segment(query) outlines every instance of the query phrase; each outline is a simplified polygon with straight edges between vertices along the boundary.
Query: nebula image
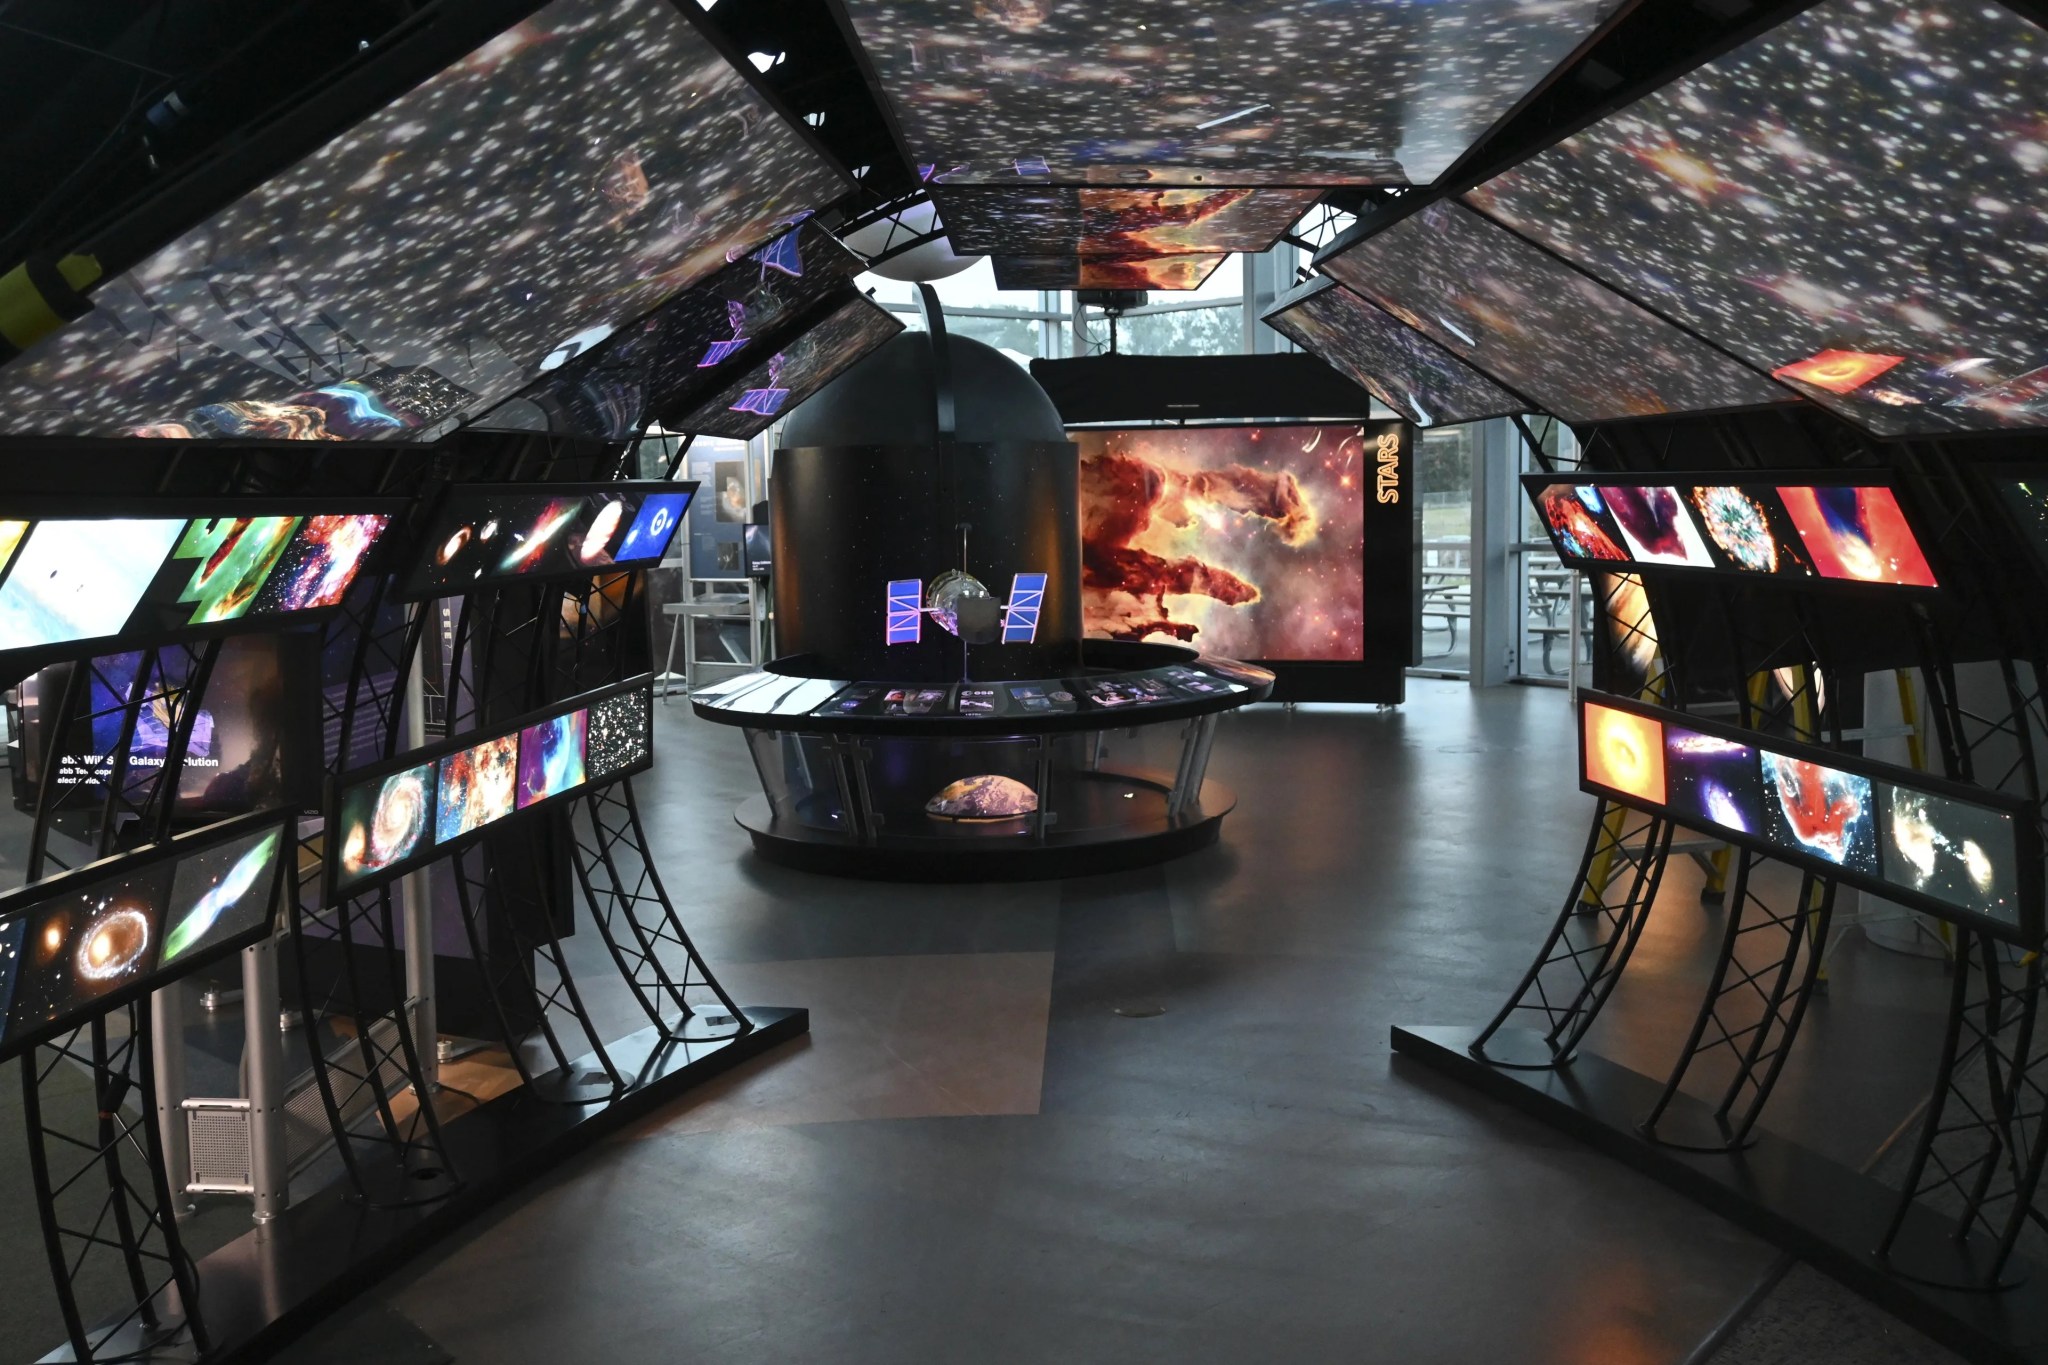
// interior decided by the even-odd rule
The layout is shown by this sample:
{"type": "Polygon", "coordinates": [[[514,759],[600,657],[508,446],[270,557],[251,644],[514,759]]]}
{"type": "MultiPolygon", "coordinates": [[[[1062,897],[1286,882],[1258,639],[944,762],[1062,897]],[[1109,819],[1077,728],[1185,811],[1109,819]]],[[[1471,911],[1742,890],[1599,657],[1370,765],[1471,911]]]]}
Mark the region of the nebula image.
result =
{"type": "Polygon", "coordinates": [[[1336,282],[1324,279],[1277,303],[1263,318],[1265,323],[1364,388],[1388,406],[1422,427],[1465,422],[1524,411],[1529,406],[1425,336],[1336,282]]]}
{"type": "Polygon", "coordinates": [[[622,325],[789,230],[798,215],[839,198],[850,185],[693,22],[663,0],[551,0],[523,22],[538,37],[457,62],[374,110],[338,110],[340,134],[94,291],[97,308],[0,371],[0,429],[19,434],[118,435],[177,420],[202,437],[235,433],[421,438],[450,420],[481,415],[535,380],[561,338],[622,325]],[[428,425],[397,431],[362,415],[345,430],[321,391],[352,382],[393,413],[439,409],[428,425]],[[211,404],[220,422],[190,416],[211,404]],[[422,399],[438,384],[449,397],[422,399]]]}
{"type": "Polygon", "coordinates": [[[157,964],[162,905],[172,868],[161,862],[142,871],[98,877],[27,913],[9,1033],[56,1022],[114,990],[143,981],[157,964]]]}
{"type": "Polygon", "coordinates": [[[665,554],[691,500],[691,492],[653,493],[645,498],[614,555],[614,561],[622,565],[658,562],[665,554]]]}
{"type": "Polygon", "coordinates": [[[1764,750],[1760,753],[1768,831],[1771,841],[1787,850],[1807,854],[1854,871],[1875,875],[1880,871],[1874,798],[1871,780],[1809,761],[1764,750]]]}
{"type": "Polygon", "coordinates": [[[0,651],[77,641],[118,634],[127,623],[187,524],[183,519],[42,520],[34,524],[0,586],[0,651]]]}
{"type": "Polygon", "coordinates": [[[625,502],[618,498],[607,498],[592,519],[577,546],[577,558],[583,564],[600,564],[610,562],[606,551],[620,528],[625,513],[625,502]]]}
{"type": "Polygon", "coordinates": [[[1821,388],[1835,394],[1848,394],[1862,387],[1902,362],[1904,357],[1827,349],[1809,358],[1772,370],[1773,377],[1821,388]]]}
{"type": "Polygon", "coordinates": [[[584,763],[589,779],[606,777],[646,761],[650,754],[651,691],[645,689],[623,693],[593,704],[588,710],[584,763]]]}
{"type": "Polygon", "coordinates": [[[1620,533],[1600,487],[1595,485],[1554,484],[1545,487],[1536,496],[1537,508],[1562,558],[1628,562],[1631,556],[1620,542],[1620,533]]]}
{"type": "Polygon", "coordinates": [[[1667,794],[1663,725],[1660,721],[1587,701],[1582,708],[1584,772],[1590,783],[1654,805],[1665,805],[1667,794]]]}
{"type": "Polygon", "coordinates": [[[558,544],[557,538],[567,530],[583,510],[581,501],[573,498],[551,498],[537,511],[529,513],[524,521],[525,530],[512,530],[509,544],[503,551],[496,568],[497,574],[520,575],[541,572],[546,568],[545,558],[558,544]]]}
{"type": "Polygon", "coordinates": [[[1358,660],[1364,652],[1364,498],[1376,466],[1362,426],[1345,424],[1307,427],[1217,427],[1073,432],[1081,451],[1083,608],[1085,633],[1115,639],[1196,642],[1207,652],[1253,659],[1358,660]]]}
{"type": "Polygon", "coordinates": [[[492,739],[438,760],[435,841],[444,843],[514,813],[518,780],[518,734],[492,739]]]}
{"type": "Polygon", "coordinates": [[[163,964],[247,932],[268,921],[282,835],[273,828],[179,860],[172,884],[162,956],[163,964]]]}
{"type": "Polygon", "coordinates": [[[2048,423],[2048,405],[2002,404],[1989,396],[2040,367],[2048,352],[2048,259],[2041,254],[2042,180],[2048,123],[2048,40],[2038,18],[1995,3],[1933,8],[1906,0],[1824,0],[1470,192],[1468,202],[1762,371],[1816,364],[1821,375],[1787,374],[1803,395],[1881,436],[1980,430],[2048,423]]]}
{"type": "Polygon", "coordinates": [[[339,828],[340,870],[343,881],[385,868],[409,858],[426,846],[434,807],[435,764],[421,764],[371,783],[347,787],[342,793],[339,828]]]}
{"type": "Polygon", "coordinates": [[[1043,185],[955,186],[940,183],[932,192],[950,242],[958,254],[995,256],[999,275],[1003,258],[1130,257],[1264,252],[1319,200],[1322,191],[1314,189],[1148,189],[1080,188],[1043,185]]]}
{"type": "Polygon", "coordinates": [[[2019,918],[2016,841],[2011,814],[1898,785],[1879,784],[1875,792],[1883,830],[1883,863],[1885,880],[1948,904],[2016,924],[2019,918]]]}
{"type": "Polygon", "coordinates": [[[1765,831],[1758,753],[1753,747],[1667,723],[1665,730],[1664,763],[1671,811],[1681,823],[1761,836],[1765,831]]]}
{"type": "Polygon", "coordinates": [[[1105,289],[1161,291],[1184,291],[1199,288],[1228,257],[1213,254],[1187,253],[1173,255],[1049,257],[1001,256],[992,259],[997,288],[1025,290],[1105,289]]]}
{"type": "Polygon", "coordinates": [[[194,605],[188,623],[198,624],[236,619],[249,611],[301,522],[299,517],[278,517],[195,519],[173,553],[173,560],[199,560],[176,602],[194,605]]]}
{"type": "Polygon", "coordinates": [[[305,518],[257,595],[254,610],[260,614],[314,610],[340,605],[374,547],[389,528],[391,517],[379,514],[350,515],[318,515],[305,518]]]}
{"type": "Polygon", "coordinates": [[[925,803],[925,811],[933,817],[960,822],[1000,821],[1028,815],[1038,810],[1037,794],[1027,785],[1009,777],[985,774],[958,779],[950,783],[925,803]]]}
{"type": "Polygon", "coordinates": [[[902,324],[891,314],[862,295],[854,294],[820,319],[783,349],[738,377],[689,412],[678,415],[664,409],[660,416],[667,429],[745,440],[768,428],[778,415],[793,410],[825,384],[902,330],[902,324]]]}
{"type": "Polygon", "coordinates": [[[1779,490],[1782,502],[1807,551],[1816,572],[1824,578],[1906,586],[1936,587],[1936,579],[1892,490],[1885,486],[1784,487],[1779,490]]]}
{"type": "Polygon", "coordinates": [[[1714,561],[1675,487],[1607,485],[1602,490],[1611,513],[1636,562],[1669,564],[1703,568],[1714,568],[1714,561]]]}
{"type": "Polygon", "coordinates": [[[1750,572],[1804,574],[1810,571],[1781,528],[1782,516],[1775,490],[1762,488],[1752,489],[1727,486],[1707,486],[1690,488],[1687,497],[1712,543],[1722,552],[1727,565],[1750,572]]]}
{"type": "Polygon", "coordinates": [[[519,737],[519,784],[516,804],[521,809],[584,784],[586,779],[585,760],[588,711],[580,709],[521,730],[519,737]]]}

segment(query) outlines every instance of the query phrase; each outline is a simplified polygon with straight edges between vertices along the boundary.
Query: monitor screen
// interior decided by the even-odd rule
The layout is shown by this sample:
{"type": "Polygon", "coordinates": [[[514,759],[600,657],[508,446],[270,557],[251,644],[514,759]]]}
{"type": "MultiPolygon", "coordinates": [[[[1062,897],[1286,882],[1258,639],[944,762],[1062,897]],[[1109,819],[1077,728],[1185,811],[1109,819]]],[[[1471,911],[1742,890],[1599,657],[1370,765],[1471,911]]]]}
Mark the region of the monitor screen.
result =
{"type": "Polygon", "coordinates": [[[892,314],[862,296],[855,294],[765,360],[733,380],[691,412],[672,418],[664,414],[663,425],[672,430],[744,440],[762,431],[904,328],[892,314]]]}
{"type": "Polygon", "coordinates": [[[1135,256],[1265,252],[1321,198],[1316,189],[1182,189],[1082,188],[1035,185],[951,187],[941,184],[932,189],[949,240],[955,252],[1003,257],[1135,256]]]}
{"type": "Polygon", "coordinates": [[[345,883],[414,857],[431,846],[436,807],[436,765],[428,762],[393,773],[375,782],[349,787],[341,797],[338,841],[340,880],[345,883]]]}
{"type": "Polygon", "coordinates": [[[437,771],[436,842],[445,843],[508,816],[514,811],[518,776],[519,734],[514,731],[440,758],[437,771]]]}
{"type": "Polygon", "coordinates": [[[1171,6],[1127,0],[1065,5],[1034,3],[966,5],[943,0],[847,0],[845,11],[901,128],[909,159],[953,184],[1041,176],[1066,184],[1137,178],[1165,185],[1361,184],[1433,181],[1589,37],[1616,7],[1608,0],[1451,0],[1431,6],[1333,5],[1294,0],[1224,6],[1171,6]]]}
{"type": "Polygon", "coordinates": [[[1873,790],[1881,832],[1884,879],[1936,900],[2000,920],[2017,923],[2020,917],[2014,821],[2010,814],[1957,799],[1886,783],[1877,783],[1873,790]]]}
{"type": "Polygon", "coordinates": [[[587,710],[579,709],[522,729],[518,737],[519,810],[583,785],[586,779],[586,750],[587,710]]]}
{"type": "Polygon", "coordinates": [[[409,597],[458,594],[504,582],[565,577],[657,565],[667,551],[696,487],[694,483],[624,482],[611,484],[511,485],[454,485],[444,494],[424,537],[421,557],[404,579],[403,594],[409,597]]]}
{"type": "Polygon", "coordinates": [[[166,894],[174,868],[159,860],[135,871],[95,877],[25,913],[26,933],[8,1025],[9,1039],[89,1011],[98,999],[146,981],[160,957],[166,894]]]}
{"type": "Polygon", "coordinates": [[[94,311],[0,370],[0,430],[11,434],[236,436],[278,439],[408,439],[489,409],[546,370],[845,192],[846,183],[700,31],[690,8],[656,0],[555,0],[97,290],[94,311]]]}
{"type": "Polygon", "coordinates": [[[1360,661],[1366,654],[1368,599],[1365,564],[1365,507],[1376,464],[1377,437],[1391,429],[1352,423],[1315,426],[1138,428],[1070,431],[1081,451],[1084,631],[1091,637],[1192,643],[1209,653],[1252,660],[1360,661]]]}
{"type": "Polygon", "coordinates": [[[1793,401],[1792,393],[1455,202],[1441,200],[1324,261],[1319,268],[1478,369],[1567,422],[1591,422],[1678,412],[1719,410],[1793,401]]]}
{"type": "Polygon", "coordinates": [[[1664,727],[1661,721],[1589,702],[1583,706],[1582,735],[1584,773],[1587,781],[1652,805],[1666,804],[1667,790],[1664,727]]]}
{"type": "Polygon", "coordinates": [[[1881,487],[1838,486],[1782,487],[1777,491],[1818,576],[1828,579],[1907,586],[1937,587],[1935,576],[1891,488],[1881,487]]]}
{"type": "Polygon", "coordinates": [[[184,519],[41,520],[29,529],[0,587],[0,651],[40,648],[120,634],[184,530],[184,519]]]}
{"type": "Polygon", "coordinates": [[[606,777],[646,762],[651,754],[651,689],[619,694],[590,705],[587,725],[586,760],[587,776],[592,779],[606,777]]]}
{"type": "Polygon", "coordinates": [[[1419,426],[1459,423],[1527,411],[1530,405],[1502,388],[1417,331],[1342,286],[1326,280],[1310,284],[1295,296],[1282,299],[1263,321],[1370,392],[1383,403],[1419,426]]]}
{"type": "Polygon", "coordinates": [[[1211,253],[1149,256],[995,257],[991,263],[998,289],[1186,291],[1201,287],[1228,257],[1211,253]]]}
{"type": "Polygon", "coordinates": [[[270,921],[280,859],[286,843],[280,829],[259,830],[178,861],[171,884],[161,962],[165,967],[251,932],[270,921]]]}
{"type": "Polygon", "coordinates": [[[1776,487],[1709,485],[1689,487],[1684,494],[1724,567],[1746,573],[1810,576],[1813,571],[1776,487]]]}
{"type": "Polygon", "coordinates": [[[2048,31],[1993,1],[1934,9],[1897,0],[1827,0],[1469,193],[1468,202],[1865,428],[1886,435],[2048,425],[2048,180],[2048,31]]]}
{"type": "Polygon", "coordinates": [[[1740,742],[1706,734],[1666,722],[1663,761],[1670,808],[1678,821],[1694,828],[1723,830],[1760,837],[1766,834],[1759,757],[1755,748],[1740,742]]]}
{"type": "Polygon", "coordinates": [[[1866,777],[1806,759],[1761,749],[1760,755],[1768,839],[1782,848],[1861,873],[1875,875],[1879,869],[1876,811],[1872,781],[1866,777]]]}
{"type": "Polygon", "coordinates": [[[745,526],[743,543],[748,573],[753,576],[767,575],[771,570],[773,561],[772,527],[765,524],[750,523],[745,526]]]}
{"type": "Polygon", "coordinates": [[[2038,474],[2031,470],[1994,475],[1992,482],[2007,505],[2022,536],[2044,573],[2048,573],[2048,467],[2042,467],[2038,474]]]}

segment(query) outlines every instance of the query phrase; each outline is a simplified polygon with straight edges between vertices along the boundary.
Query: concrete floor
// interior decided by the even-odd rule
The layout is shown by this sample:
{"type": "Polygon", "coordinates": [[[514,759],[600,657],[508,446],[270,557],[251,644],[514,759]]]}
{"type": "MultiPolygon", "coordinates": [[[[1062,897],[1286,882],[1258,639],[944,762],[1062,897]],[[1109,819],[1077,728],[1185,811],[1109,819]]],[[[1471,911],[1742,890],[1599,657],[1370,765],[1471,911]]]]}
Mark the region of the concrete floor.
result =
{"type": "MultiPolygon", "coordinates": [[[[1944,1361],[1947,1357],[1807,1271],[1786,1275],[1773,1249],[1552,1131],[1389,1055],[1388,1025],[1483,1022],[1525,966],[1574,874],[1593,802],[1571,790],[1574,735],[1561,691],[1417,681],[1402,709],[1257,707],[1223,722],[1211,771],[1242,795],[1219,847],[1163,868],[1063,883],[935,887],[830,881],[758,863],[729,814],[757,786],[738,734],[662,707],[657,767],[640,788],[666,880],[707,958],[743,1002],[810,1006],[812,1037],[744,1068],[565,1168],[346,1310],[287,1358],[312,1362],[943,1362],[1589,1362],[1944,1361]]],[[[1945,983],[1937,965],[1875,949],[1847,932],[1766,1123],[1855,1166],[1867,1163],[1910,1116],[1931,1074],[1945,983]]],[[[1593,1048],[1661,1075],[1688,1027],[1721,925],[1685,869],[1674,874],[1593,1048]]],[[[580,941],[589,992],[606,961],[580,941]]],[[[27,1287],[0,1282],[0,1318],[27,1287]]],[[[616,993],[599,1012],[631,1020],[616,993]]]]}

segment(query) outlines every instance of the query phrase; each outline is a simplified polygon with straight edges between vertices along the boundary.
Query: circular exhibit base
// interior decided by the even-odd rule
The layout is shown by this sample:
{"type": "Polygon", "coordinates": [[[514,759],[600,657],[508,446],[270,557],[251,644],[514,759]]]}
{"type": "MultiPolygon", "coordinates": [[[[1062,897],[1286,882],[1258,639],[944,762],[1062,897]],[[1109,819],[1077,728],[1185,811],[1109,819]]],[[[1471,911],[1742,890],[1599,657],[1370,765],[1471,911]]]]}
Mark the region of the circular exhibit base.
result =
{"type": "Polygon", "coordinates": [[[1199,808],[1169,819],[1162,796],[1139,785],[1132,788],[1131,802],[1157,805],[1156,818],[1127,819],[1116,826],[1047,831],[1041,839],[1026,818],[985,823],[932,820],[915,833],[878,832],[870,842],[855,842],[834,829],[775,819],[765,796],[751,797],[735,811],[735,821],[750,834],[757,854],[780,865],[828,875],[911,882],[950,882],[1027,880],[1095,875],[1160,863],[1216,844],[1223,819],[1235,805],[1235,793],[1212,779],[1203,785],[1199,808]]]}

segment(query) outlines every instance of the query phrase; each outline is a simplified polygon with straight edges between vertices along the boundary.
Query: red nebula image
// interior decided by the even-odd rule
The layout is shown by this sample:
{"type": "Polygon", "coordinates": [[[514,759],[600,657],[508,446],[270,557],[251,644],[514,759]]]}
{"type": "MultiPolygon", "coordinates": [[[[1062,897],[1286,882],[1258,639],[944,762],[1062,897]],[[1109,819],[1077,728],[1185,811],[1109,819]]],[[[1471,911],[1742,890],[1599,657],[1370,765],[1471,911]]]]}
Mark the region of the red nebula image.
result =
{"type": "Polygon", "coordinates": [[[1809,358],[1789,364],[1773,371],[1773,377],[1800,382],[1840,394],[1847,394],[1863,386],[1902,362],[1904,357],[1883,354],[1833,350],[1824,350],[1809,358]]]}
{"type": "Polygon", "coordinates": [[[1658,805],[1666,804],[1663,725],[1659,721],[1588,702],[1583,707],[1583,737],[1585,773],[1591,783],[1658,805]]]}
{"type": "Polygon", "coordinates": [[[1359,660],[1364,650],[1363,491],[1375,468],[1358,425],[1345,426],[1176,428],[1072,433],[1081,448],[1084,625],[1088,635],[1126,640],[1162,639],[1198,643],[1205,652],[1252,660],[1359,660]]]}
{"type": "Polygon", "coordinates": [[[1086,289],[1192,290],[1199,287],[1225,258],[1221,255],[1181,254],[1141,257],[1087,256],[1079,259],[1076,287],[1086,289]]]}
{"type": "Polygon", "coordinates": [[[1779,495],[1820,576],[1831,579],[1928,587],[1937,586],[1936,578],[1893,492],[1889,488],[1844,486],[1802,487],[1780,487],[1779,495]]]}

